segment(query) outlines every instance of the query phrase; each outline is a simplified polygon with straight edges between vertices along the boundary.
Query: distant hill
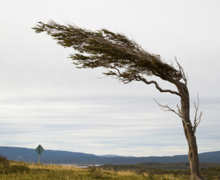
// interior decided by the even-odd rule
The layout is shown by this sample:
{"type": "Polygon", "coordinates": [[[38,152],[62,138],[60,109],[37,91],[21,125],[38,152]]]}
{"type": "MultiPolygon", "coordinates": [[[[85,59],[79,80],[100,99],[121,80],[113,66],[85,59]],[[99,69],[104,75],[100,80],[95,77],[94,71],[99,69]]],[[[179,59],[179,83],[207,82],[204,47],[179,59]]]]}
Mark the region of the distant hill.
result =
{"type": "MultiPolygon", "coordinates": [[[[187,155],[168,156],[158,157],[154,156],[148,157],[126,157],[122,156],[112,155],[97,156],[93,154],[87,154],[79,152],[58,151],[52,150],[45,150],[41,155],[41,162],[47,164],[47,163],[56,164],[112,164],[132,164],[149,162],[166,163],[188,162],[188,158],[187,155]]],[[[0,146],[0,154],[6,156],[11,160],[22,161],[28,162],[37,163],[38,159],[38,155],[36,151],[33,149],[24,148],[16,147],[8,147],[0,146]]],[[[201,162],[213,162],[220,163],[220,151],[215,151],[217,152],[208,152],[199,154],[200,163],[201,162]]]]}
{"type": "Polygon", "coordinates": [[[123,157],[125,156],[113,155],[100,155],[100,157],[123,157]]]}

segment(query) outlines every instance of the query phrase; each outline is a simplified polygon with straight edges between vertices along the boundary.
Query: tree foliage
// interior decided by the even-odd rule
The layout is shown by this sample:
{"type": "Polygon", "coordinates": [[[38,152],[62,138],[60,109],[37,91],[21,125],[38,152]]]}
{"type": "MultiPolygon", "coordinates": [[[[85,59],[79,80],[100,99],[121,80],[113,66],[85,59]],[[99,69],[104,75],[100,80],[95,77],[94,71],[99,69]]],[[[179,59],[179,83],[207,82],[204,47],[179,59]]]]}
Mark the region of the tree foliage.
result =
{"type": "Polygon", "coordinates": [[[93,68],[102,67],[110,70],[104,73],[104,74],[108,76],[112,76],[117,78],[124,83],[128,83],[134,80],[139,81],[143,81],[145,74],[149,76],[154,75],[166,80],[168,79],[181,80],[182,78],[181,72],[170,65],[162,61],[159,55],[153,54],[147,52],[139,45],[134,41],[129,39],[125,36],[121,34],[112,32],[108,30],[104,29],[99,30],[94,32],[89,30],[80,28],[74,25],[69,24],[67,25],[62,25],[58,24],[52,21],[46,24],[39,21],[37,26],[33,28],[36,33],[47,32],[47,34],[51,36],[56,39],[58,44],[62,45],[64,47],[72,47],[80,53],[73,54],[69,57],[74,60],[73,64],[77,65],[78,68],[93,68]]]}

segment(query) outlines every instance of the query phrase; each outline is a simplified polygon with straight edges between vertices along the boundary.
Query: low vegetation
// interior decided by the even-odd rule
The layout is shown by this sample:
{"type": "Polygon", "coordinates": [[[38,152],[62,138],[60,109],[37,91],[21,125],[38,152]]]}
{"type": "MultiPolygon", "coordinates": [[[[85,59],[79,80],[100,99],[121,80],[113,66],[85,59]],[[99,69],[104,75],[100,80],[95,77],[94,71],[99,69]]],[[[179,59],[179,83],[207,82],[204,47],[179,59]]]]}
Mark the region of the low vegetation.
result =
{"type": "MultiPolygon", "coordinates": [[[[147,163],[129,164],[122,164],[116,165],[108,164],[101,166],[104,169],[112,169],[112,167],[115,171],[128,170],[135,170],[137,171],[141,169],[152,170],[188,170],[190,169],[190,165],[188,162],[178,163],[161,163],[149,162],[145,162],[147,163]]],[[[210,162],[204,163],[205,162],[199,164],[199,165],[202,170],[206,168],[215,167],[220,167],[220,163],[212,163],[210,162]]]]}
{"type": "MultiPolygon", "coordinates": [[[[137,174],[147,174],[152,176],[153,177],[156,175],[160,176],[167,175],[172,175],[177,179],[190,179],[190,168],[189,163],[137,163],[139,164],[119,165],[104,165],[100,167],[104,170],[112,170],[116,172],[127,171],[127,172],[131,171],[136,173],[137,174]]],[[[220,180],[220,163],[200,163],[200,169],[202,176],[208,180],[220,180]]]]}
{"type": "MultiPolygon", "coordinates": [[[[129,165],[106,165],[101,167],[91,166],[87,168],[79,168],[76,166],[53,165],[39,164],[28,163],[8,160],[5,156],[0,156],[0,179],[3,180],[57,180],[55,179],[62,180],[188,180],[190,176],[190,170],[172,170],[153,168],[147,168],[146,164],[142,164],[142,168],[139,164],[135,166],[129,165]]],[[[201,172],[204,177],[211,180],[220,180],[220,165],[215,167],[210,167],[202,168],[201,172]]],[[[155,163],[151,163],[155,165],[155,163]]]]}

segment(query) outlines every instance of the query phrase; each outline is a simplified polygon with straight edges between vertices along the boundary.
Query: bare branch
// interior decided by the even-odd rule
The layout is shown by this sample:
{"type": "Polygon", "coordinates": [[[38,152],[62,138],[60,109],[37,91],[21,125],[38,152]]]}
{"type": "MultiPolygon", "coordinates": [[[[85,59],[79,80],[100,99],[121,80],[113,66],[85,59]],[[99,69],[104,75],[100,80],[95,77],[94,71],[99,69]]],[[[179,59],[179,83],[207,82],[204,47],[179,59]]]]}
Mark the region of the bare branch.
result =
{"type": "Polygon", "coordinates": [[[111,74],[105,73],[103,74],[110,75],[114,76],[122,82],[126,84],[134,80],[139,81],[141,81],[147,84],[155,84],[155,87],[161,92],[168,92],[172,94],[175,94],[179,96],[183,99],[182,95],[179,93],[178,92],[167,89],[165,90],[161,88],[157,82],[152,80],[153,81],[147,81],[147,79],[135,72],[136,73],[126,73],[126,70],[125,72],[121,72],[120,69],[114,66],[110,65],[109,64],[107,68],[113,69],[117,71],[117,73],[115,72],[109,73],[111,74]]]}
{"type": "Polygon", "coordinates": [[[182,114],[182,113],[177,103],[177,108],[179,113],[182,114]]]}
{"type": "Polygon", "coordinates": [[[151,83],[155,84],[155,87],[161,92],[168,92],[172,94],[175,94],[179,96],[183,99],[182,95],[179,93],[175,91],[169,90],[165,90],[160,87],[156,81],[148,81],[144,78],[140,76],[136,76],[135,80],[136,79],[138,81],[142,81],[147,84],[153,84],[151,83]]]}
{"type": "MultiPolygon", "coordinates": [[[[157,103],[157,104],[163,108],[166,108],[161,110],[167,111],[171,111],[178,115],[182,120],[182,114],[181,113],[177,113],[176,111],[172,109],[167,105],[162,105],[154,99],[157,103]],[[167,110],[164,109],[169,109],[167,110]]],[[[178,106],[178,105],[177,104],[177,106],[178,106]]]]}
{"type": "Polygon", "coordinates": [[[185,75],[185,73],[182,67],[178,62],[176,57],[174,57],[175,60],[179,68],[181,74],[185,83],[186,86],[187,84],[187,75],[185,75]]]}
{"type": "Polygon", "coordinates": [[[201,111],[199,116],[197,120],[197,115],[199,108],[199,95],[197,95],[198,102],[196,106],[196,104],[194,101],[194,105],[196,112],[195,110],[194,124],[194,129],[193,130],[195,134],[196,130],[196,129],[201,121],[201,119],[203,112],[201,111]]]}
{"type": "Polygon", "coordinates": [[[193,131],[195,129],[194,125],[193,127],[191,123],[187,123],[184,119],[182,115],[182,113],[178,105],[177,104],[178,113],[167,105],[162,105],[159,103],[154,99],[157,103],[158,105],[162,107],[167,109],[168,110],[163,109],[161,110],[167,111],[171,111],[178,115],[182,120],[183,122],[184,123],[188,125],[193,128],[193,131]]]}

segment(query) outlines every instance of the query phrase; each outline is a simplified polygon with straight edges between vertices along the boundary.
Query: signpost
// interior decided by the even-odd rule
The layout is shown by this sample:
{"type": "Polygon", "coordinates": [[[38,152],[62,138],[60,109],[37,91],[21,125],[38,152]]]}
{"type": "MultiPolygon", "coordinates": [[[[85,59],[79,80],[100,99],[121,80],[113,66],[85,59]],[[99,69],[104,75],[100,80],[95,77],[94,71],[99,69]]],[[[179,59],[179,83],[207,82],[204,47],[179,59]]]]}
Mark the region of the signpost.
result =
{"type": "Polygon", "coordinates": [[[38,158],[38,164],[40,164],[40,156],[41,154],[44,150],[42,146],[40,144],[35,150],[38,154],[39,155],[38,158]]]}

